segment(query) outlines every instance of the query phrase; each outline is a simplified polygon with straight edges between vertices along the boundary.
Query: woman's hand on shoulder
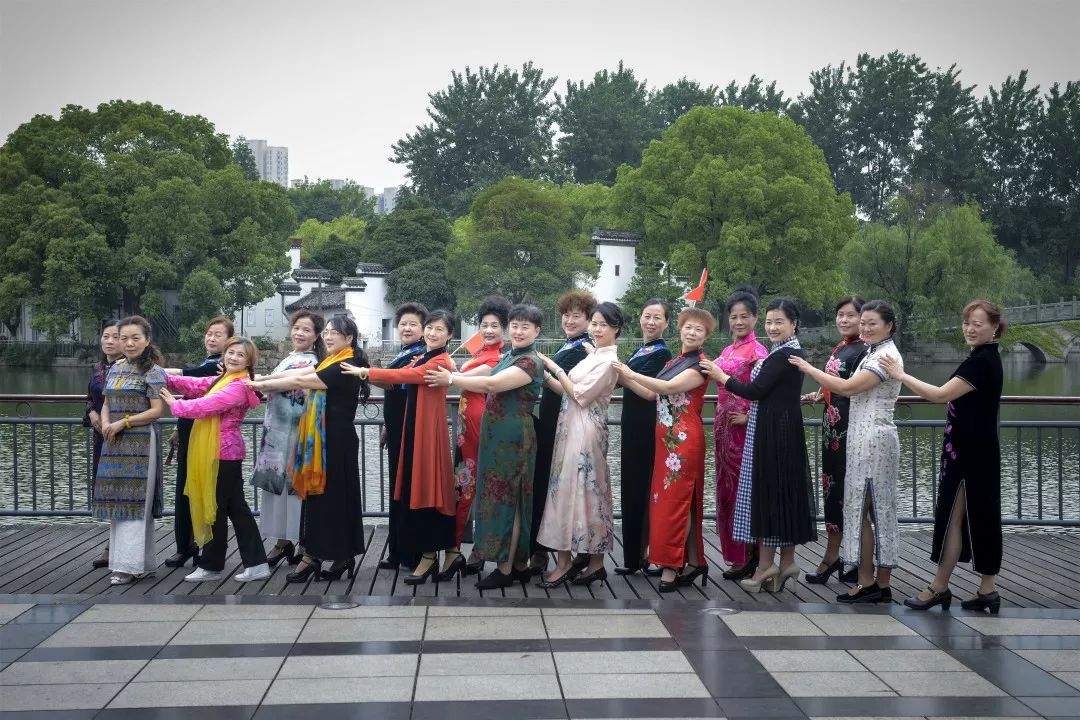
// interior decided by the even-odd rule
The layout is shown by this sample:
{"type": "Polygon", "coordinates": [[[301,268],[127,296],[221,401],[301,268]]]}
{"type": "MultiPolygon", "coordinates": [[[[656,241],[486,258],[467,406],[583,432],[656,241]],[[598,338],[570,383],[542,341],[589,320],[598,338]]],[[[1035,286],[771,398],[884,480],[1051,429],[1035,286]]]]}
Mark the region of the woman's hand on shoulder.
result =
{"type": "Polygon", "coordinates": [[[430,387],[447,387],[451,385],[452,374],[450,370],[444,367],[430,368],[425,372],[424,381],[430,387]]]}
{"type": "Polygon", "coordinates": [[[699,362],[699,369],[706,375],[719,383],[724,382],[719,378],[724,374],[721,368],[714,362],[706,358],[702,358],[699,362]]]}
{"type": "Polygon", "coordinates": [[[811,364],[802,357],[791,353],[788,357],[788,362],[800,370],[801,372],[806,373],[808,369],[812,368],[811,364]]]}
{"type": "Polygon", "coordinates": [[[902,379],[904,374],[903,365],[901,361],[894,357],[886,354],[881,357],[878,362],[881,368],[891,377],[898,380],[902,379]]]}

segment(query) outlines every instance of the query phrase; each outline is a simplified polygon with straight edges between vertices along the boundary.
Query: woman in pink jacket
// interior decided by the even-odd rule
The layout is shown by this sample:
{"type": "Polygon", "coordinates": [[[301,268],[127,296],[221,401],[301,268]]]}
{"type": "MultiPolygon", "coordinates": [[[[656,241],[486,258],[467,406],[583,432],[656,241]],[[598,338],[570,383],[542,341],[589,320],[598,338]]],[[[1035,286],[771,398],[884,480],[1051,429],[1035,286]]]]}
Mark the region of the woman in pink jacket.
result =
{"type": "Polygon", "coordinates": [[[184,579],[191,582],[217,581],[223,579],[227,539],[226,518],[231,519],[245,570],[233,577],[240,582],[265,579],[271,574],[258,528],[245,498],[241,467],[246,452],[240,426],[249,408],[257,407],[262,398],[243,383],[252,377],[258,353],[252,342],[244,337],[233,337],[227,341],[222,360],[225,372],[215,377],[166,376],[168,389],[162,391],[162,396],[174,416],[195,419],[189,443],[187,461],[188,475],[184,493],[188,497],[195,540],[200,549],[197,569],[184,579]],[[168,390],[182,393],[187,399],[177,399],[168,390]]]}

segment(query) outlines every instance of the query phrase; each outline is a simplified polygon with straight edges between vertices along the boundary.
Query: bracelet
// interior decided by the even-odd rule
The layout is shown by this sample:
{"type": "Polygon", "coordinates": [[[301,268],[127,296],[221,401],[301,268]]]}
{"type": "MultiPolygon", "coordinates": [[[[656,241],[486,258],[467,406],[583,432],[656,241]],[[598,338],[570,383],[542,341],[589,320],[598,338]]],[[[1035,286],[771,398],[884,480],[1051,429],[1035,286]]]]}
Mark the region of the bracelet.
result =
{"type": "Polygon", "coordinates": [[[453,386],[456,373],[452,372],[451,372],[449,377],[448,386],[453,386]]]}
{"type": "Polygon", "coordinates": [[[123,419],[123,424],[125,429],[130,429],[131,427],[130,421],[130,417],[128,416],[123,419]]]}

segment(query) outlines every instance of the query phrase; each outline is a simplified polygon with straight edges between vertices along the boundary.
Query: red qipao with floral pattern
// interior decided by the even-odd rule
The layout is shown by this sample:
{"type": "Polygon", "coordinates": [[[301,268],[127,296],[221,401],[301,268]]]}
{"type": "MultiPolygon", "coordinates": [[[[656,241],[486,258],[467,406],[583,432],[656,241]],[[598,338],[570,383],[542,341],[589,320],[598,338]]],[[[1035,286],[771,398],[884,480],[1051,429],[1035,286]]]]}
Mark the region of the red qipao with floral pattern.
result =
{"type": "MultiPolygon", "coordinates": [[[[707,383],[703,383],[690,392],[657,396],[657,422],[655,436],[655,457],[652,475],[649,520],[649,561],[655,565],[679,569],[687,563],[687,545],[695,547],[696,562],[705,562],[702,529],[705,457],[706,444],[702,419],[702,409],[707,383]]],[[[670,360],[658,377],[664,378],[667,371],[681,361],[685,363],[691,355],[704,358],[699,352],[680,355],[670,360]]]]}
{"type": "MultiPolygon", "coordinates": [[[[716,527],[725,561],[733,565],[743,565],[747,558],[747,544],[734,540],[733,527],[739,475],[746,438],[746,424],[732,425],[726,420],[732,415],[739,414],[744,415],[749,412],[750,402],[728,391],[720,384],[718,391],[714,425],[714,441],[716,460],[716,527]]],[[[751,333],[726,347],[714,363],[728,375],[749,383],[751,371],[755,364],[768,356],[768,350],[751,333]]]]}
{"type": "MultiPolygon", "coordinates": [[[[481,420],[484,412],[486,394],[463,390],[460,397],[458,410],[460,423],[455,454],[455,489],[457,501],[456,510],[455,542],[459,546],[463,541],[466,527],[468,523],[476,487],[476,468],[479,449],[479,436],[481,420]]],[[[492,368],[499,363],[504,345],[501,339],[495,343],[484,346],[462,366],[460,371],[464,373],[484,365],[492,368]]]]}

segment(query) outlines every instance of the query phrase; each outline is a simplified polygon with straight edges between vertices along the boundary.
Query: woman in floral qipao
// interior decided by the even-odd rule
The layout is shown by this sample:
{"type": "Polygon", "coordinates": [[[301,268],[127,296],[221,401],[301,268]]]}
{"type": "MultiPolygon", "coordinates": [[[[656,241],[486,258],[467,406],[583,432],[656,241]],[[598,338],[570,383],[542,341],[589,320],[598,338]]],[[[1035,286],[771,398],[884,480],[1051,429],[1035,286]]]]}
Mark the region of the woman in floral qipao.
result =
{"type": "Polygon", "coordinates": [[[707,380],[699,364],[706,359],[700,349],[715,327],[715,320],[709,311],[698,308],[686,308],[679,315],[677,321],[682,346],[680,354],[669,362],[656,378],[639,375],[620,362],[617,366],[623,386],[640,396],[657,401],[656,451],[652,477],[649,518],[649,561],[663,568],[659,591],[669,592],[700,577],[703,584],[707,581],[708,567],[705,560],[702,533],[705,451],[705,438],[701,415],[707,380]]]}

